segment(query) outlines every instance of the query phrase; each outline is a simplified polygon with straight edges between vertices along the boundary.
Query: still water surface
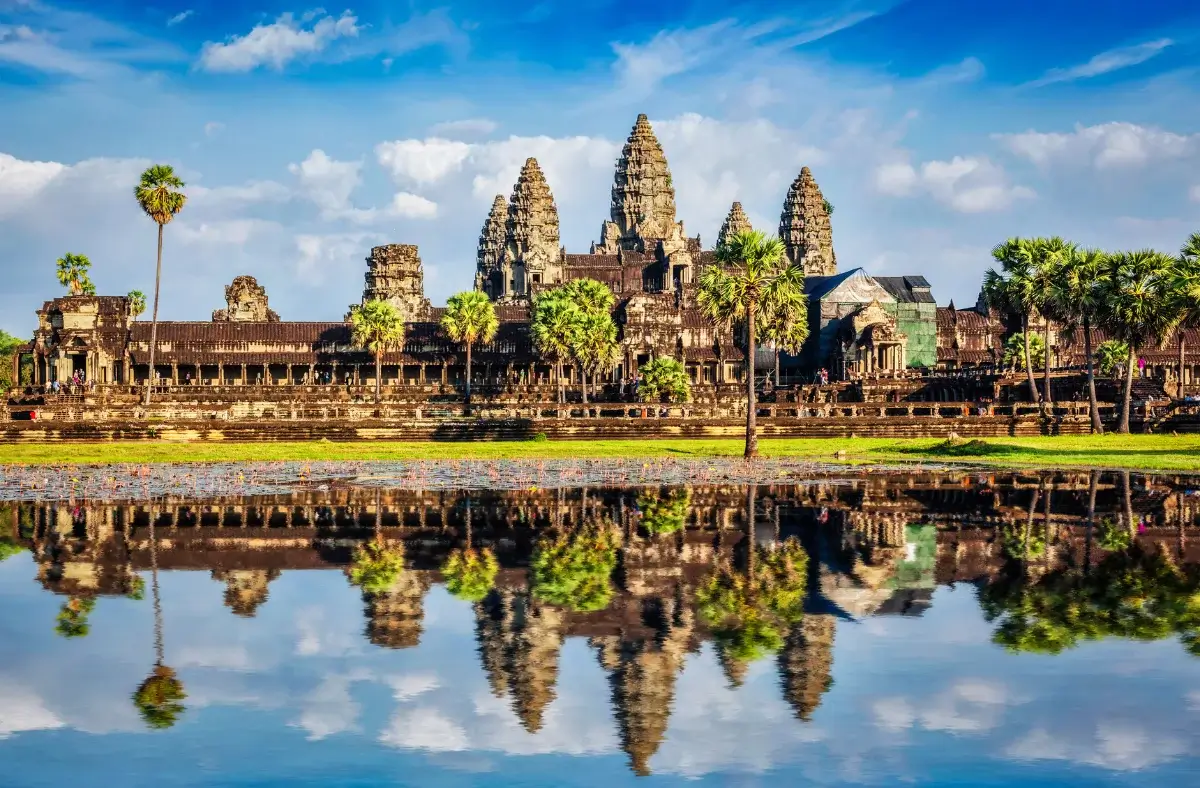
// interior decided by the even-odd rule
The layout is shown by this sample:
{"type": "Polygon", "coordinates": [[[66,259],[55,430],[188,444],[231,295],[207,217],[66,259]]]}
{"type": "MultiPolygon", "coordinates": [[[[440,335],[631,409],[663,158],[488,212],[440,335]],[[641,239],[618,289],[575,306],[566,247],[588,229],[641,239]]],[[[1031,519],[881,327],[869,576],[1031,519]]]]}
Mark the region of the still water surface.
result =
{"type": "Polygon", "coordinates": [[[0,505],[0,785],[8,786],[272,785],[611,785],[663,783],[978,786],[1197,785],[1200,744],[1200,500],[1188,478],[1078,473],[944,474],[858,476],[782,484],[436,492],[305,481],[289,492],[205,498],[21,500],[0,505]],[[355,586],[354,548],[365,543],[403,554],[403,571],[355,586]]]}

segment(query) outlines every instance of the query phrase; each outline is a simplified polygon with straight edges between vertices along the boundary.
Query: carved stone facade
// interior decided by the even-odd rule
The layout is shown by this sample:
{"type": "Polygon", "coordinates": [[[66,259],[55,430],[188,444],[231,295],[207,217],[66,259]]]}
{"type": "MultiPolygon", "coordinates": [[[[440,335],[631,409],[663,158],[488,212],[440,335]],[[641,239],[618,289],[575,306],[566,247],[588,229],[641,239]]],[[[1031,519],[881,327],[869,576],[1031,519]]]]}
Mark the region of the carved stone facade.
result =
{"type": "Polygon", "coordinates": [[[809,168],[805,166],[788,191],[780,221],[779,238],[784,241],[789,259],[803,267],[806,276],[831,276],[837,273],[837,262],[833,247],[831,223],[825,200],[809,168]]]}
{"type": "Polygon", "coordinates": [[[268,307],[268,298],[264,287],[258,284],[254,277],[243,275],[235,278],[225,289],[226,309],[215,310],[212,314],[212,321],[217,322],[280,322],[279,315],[268,307]]]}
{"type": "Polygon", "coordinates": [[[731,209],[718,233],[716,245],[719,249],[728,238],[735,234],[752,230],[752,226],[740,202],[733,202],[731,209]]]}
{"type": "MultiPolygon", "coordinates": [[[[372,300],[382,300],[390,303],[398,309],[407,321],[421,320],[430,312],[431,304],[424,294],[423,269],[417,246],[404,244],[392,244],[372,248],[370,255],[367,259],[368,269],[365,275],[365,286],[362,298],[364,304],[372,300]]],[[[351,305],[352,313],[359,305],[351,305]]]]}
{"type": "Polygon", "coordinates": [[[526,296],[539,285],[562,282],[562,250],[560,244],[558,212],[550,188],[536,159],[528,158],[522,168],[508,205],[504,254],[500,265],[502,271],[511,271],[509,278],[502,281],[503,291],[497,296],[511,300],[526,296]]]}
{"type": "Polygon", "coordinates": [[[511,279],[511,265],[506,265],[505,253],[507,234],[506,228],[508,211],[508,204],[503,195],[496,195],[481,232],[477,254],[477,270],[475,284],[475,289],[485,292],[491,298],[497,298],[505,294],[511,279]]]}
{"type": "Polygon", "coordinates": [[[600,242],[593,245],[593,254],[615,254],[619,251],[653,252],[660,244],[668,255],[687,246],[682,222],[676,222],[675,190],[665,154],[645,114],[640,114],[637,119],[616,166],[612,195],[610,220],[603,223],[600,242]]]}

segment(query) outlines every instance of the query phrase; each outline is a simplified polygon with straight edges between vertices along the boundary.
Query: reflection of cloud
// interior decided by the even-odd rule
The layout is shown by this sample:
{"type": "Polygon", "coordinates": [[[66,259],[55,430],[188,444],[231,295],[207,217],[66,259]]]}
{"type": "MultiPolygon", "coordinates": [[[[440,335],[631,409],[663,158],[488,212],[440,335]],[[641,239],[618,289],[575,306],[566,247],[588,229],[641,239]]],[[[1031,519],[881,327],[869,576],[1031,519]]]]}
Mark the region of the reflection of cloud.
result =
{"type": "Polygon", "coordinates": [[[56,729],[64,726],[64,722],[55,714],[48,709],[41,697],[28,688],[10,684],[0,684],[0,739],[4,739],[13,733],[26,731],[56,729]]]}
{"type": "Polygon", "coordinates": [[[439,752],[450,752],[466,750],[470,746],[466,730],[436,709],[425,707],[410,711],[399,711],[392,719],[388,727],[380,734],[379,741],[384,744],[395,747],[417,749],[439,752]]]}
{"type": "MultiPolygon", "coordinates": [[[[182,647],[174,651],[172,658],[175,668],[192,667],[213,668],[245,671],[251,669],[255,664],[245,646],[239,644],[231,645],[214,645],[202,644],[182,647]]],[[[256,666],[262,668],[261,664],[256,666]]]]}
{"type": "Polygon", "coordinates": [[[915,702],[903,697],[887,697],[876,700],[871,706],[877,727],[896,732],[910,728],[917,724],[925,730],[955,733],[981,733],[995,728],[1002,720],[1004,707],[1022,702],[1011,696],[1003,684],[981,679],[963,679],[935,697],[922,710],[915,702]]]}
{"type": "Polygon", "coordinates": [[[425,693],[438,688],[442,685],[434,674],[405,674],[387,677],[383,680],[392,688],[396,700],[401,702],[411,700],[425,693]]]}
{"type": "Polygon", "coordinates": [[[303,656],[343,656],[361,651],[361,637],[360,633],[340,628],[329,619],[325,610],[315,607],[305,607],[296,612],[295,624],[299,634],[296,644],[295,654],[303,656]]]}
{"type": "Polygon", "coordinates": [[[476,717],[472,720],[474,746],[480,749],[500,751],[510,755],[563,754],[576,756],[605,754],[616,751],[617,743],[612,721],[607,714],[597,712],[596,697],[589,693],[572,692],[560,676],[558,696],[546,709],[543,728],[536,734],[531,734],[522,727],[507,699],[497,698],[487,693],[480,693],[473,698],[476,717]]]}
{"type": "Polygon", "coordinates": [[[334,734],[357,729],[356,724],[360,708],[350,695],[349,688],[354,676],[329,675],[323,678],[319,686],[306,697],[298,720],[290,725],[307,730],[309,741],[318,740],[334,734]]]}
{"type": "Polygon", "coordinates": [[[1009,757],[1018,760],[1061,760],[1119,771],[1134,771],[1167,762],[1186,752],[1185,744],[1173,736],[1156,734],[1152,736],[1141,726],[1129,721],[1099,722],[1091,739],[1073,740],[1066,736],[1055,735],[1043,728],[1036,729],[1011,744],[1004,753],[1009,757]]]}

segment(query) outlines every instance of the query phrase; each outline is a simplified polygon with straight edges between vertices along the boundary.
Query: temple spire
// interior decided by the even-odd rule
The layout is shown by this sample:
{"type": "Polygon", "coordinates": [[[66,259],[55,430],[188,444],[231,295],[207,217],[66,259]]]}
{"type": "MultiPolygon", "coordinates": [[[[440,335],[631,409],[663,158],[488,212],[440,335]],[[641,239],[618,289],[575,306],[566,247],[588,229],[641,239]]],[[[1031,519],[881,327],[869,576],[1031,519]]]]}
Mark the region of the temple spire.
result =
{"type": "Polygon", "coordinates": [[[619,250],[649,252],[661,241],[682,239],[682,227],[676,220],[675,192],[666,157],[646,115],[640,113],[617,161],[611,195],[610,221],[604,223],[601,240],[593,250],[613,255],[619,250]]]}
{"type": "Polygon", "coordinates": [[[753,230],[752,226],[740,202],[734,201],[728,215],[720,229],[717,238],[716,246],[720,247],[729,237],[738,233],[753,230]]]}
{"type": "Polygon", "coordinates": [[[558,211],[546,179],[536,159],[528,158],[523,166],[511,196],[507,210],[504,264],[521,273],[513,295],[529,294],[532,285],[541,282],[551,282],[561,277],[561,249],[558,211]]]}
{"type": "Polygon", "coordinates": [[[831,276],[837,273],[836,256],[833,249],[832,232],[829,211],[825,200],[808,167],[804,167],[789,189],[780,219],[779,237],[784,242],[789,259],[794,263],[803,267],[806,276],[831,276]]]}
{"type": "Polygon", "coordinates": [[[505,278],[496,276],[501,270],[501,264],[506,242],[506,226],[508,211],[508,203],[504,195],[496,195],[481,232],[477,253],[476,289],[486,291],[493,299],[503,294],[505,278]]]}

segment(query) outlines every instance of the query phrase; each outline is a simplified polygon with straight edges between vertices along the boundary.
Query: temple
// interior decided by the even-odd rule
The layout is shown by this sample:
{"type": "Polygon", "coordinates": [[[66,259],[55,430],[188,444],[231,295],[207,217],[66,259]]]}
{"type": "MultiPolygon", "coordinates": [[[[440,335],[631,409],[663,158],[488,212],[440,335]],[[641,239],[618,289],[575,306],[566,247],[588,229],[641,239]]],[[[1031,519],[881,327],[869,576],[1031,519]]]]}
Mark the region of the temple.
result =
{"type": "MultiPolygon", "coordinates": [[[[649,360],[664,355],[681,360],[696,391],[694,415],[707,411],[707,418],[737,417],[737,384],[744,379],[747,359],[737,334],[716,328],[697,308],[698,272],[714,263],[717,243],[752,226],[740,202],[734,202],[712,246],[687,233],[676,212],[676,194],[666,154],[646,116],[639,115],[616,162],[608,214],[588,252],[568,252],[561,244],[560,219],[551,184],[535,158],[525,161],[509,196],[497,195],[484,219],[477,248],[474,286],[495,302],[501,327],[493,341],[475,348],[473,374],[508,398],[497,415],[512,419],[522,414],[516,403],[553,400],[543,392],[558,383],[556,367],[535,353],[529,327],[532,300],[540,293],[580,277],[598,280],[613,290],[621,353],[606,375],[597,397],[613,399],[649,360]]],[[[753,366],[776,387],[812,384],[821,370],[834,388],[783,399],[793,404],[886,401],[1016,402],[1020,381],[1004,358],[1004,344],[1020,321],[979,304],[969,309],[937,306],[931,283],[922,275],[874,276],[861,267],[839,270],[829,204],[809,167],[803,167],[783,197],[778,233],[790,261],[803,269],[808,303],[809,338],[794,355],[763,343],[753,366]],[[942,376],[974,372],[976,383],[948,386],[942,376]]],[[[342,322],[283,321],[268,305],[266,289],[251,276],[238,276],[224,291],[226,306],[214,311],[210,322],[160,321],[154,371],[149,368],[151,326],[137,319],[126,297],[70,295],[43,303],[32,341],[14,357],[14,379],[35,390],[78,377],[97,384],[177,386],[313,385],[358,386],[374,382],[374,357],[351,342],[349,318],[359,304],[351,305],[342,322]]],[[[407,322],[405,346],[382,354],[382,383],[388,387],[458,387],[465,376],[465,352],[439,328],[443,310],[425,298],[423,265],[416,245],[394,244],[372,247],[367,258],[361,304],[377,298],[395,305],[407,322]]],[[[1191,355],[1184,361],[1171,346],[1144,349],[1143,400],[1181,394],[1200,372],[1200,331],[1184,338],[1191,355]]],[[[1055,383],[1068,401],[1078,393],[1083,341],[1049,328],[1052,364],[1075,377],[1055,383]]],[[[325,419],[353,411],[324,400],[310,411],[325,419]]],[[[392,415],[421,419],[437,410],[429,406],[392,415]]],[[[581,372],[567,364],[562,373],[570,385],[580,383],[581,372]]],[[[118,399],[111,399],[111,418],[131,415],[118,399]]],[[[225,418],[216,411],[196,411],[187,418],[225,418]]],[[[1035,315],[1031,327],[1043,334],[1046,321],[1035,315]]],[[[252,404],[243,409],[257,419],[264,408],[252,404]]],[[[1093,346],[1105,338],[1094,331],[1093,346]]]]}

